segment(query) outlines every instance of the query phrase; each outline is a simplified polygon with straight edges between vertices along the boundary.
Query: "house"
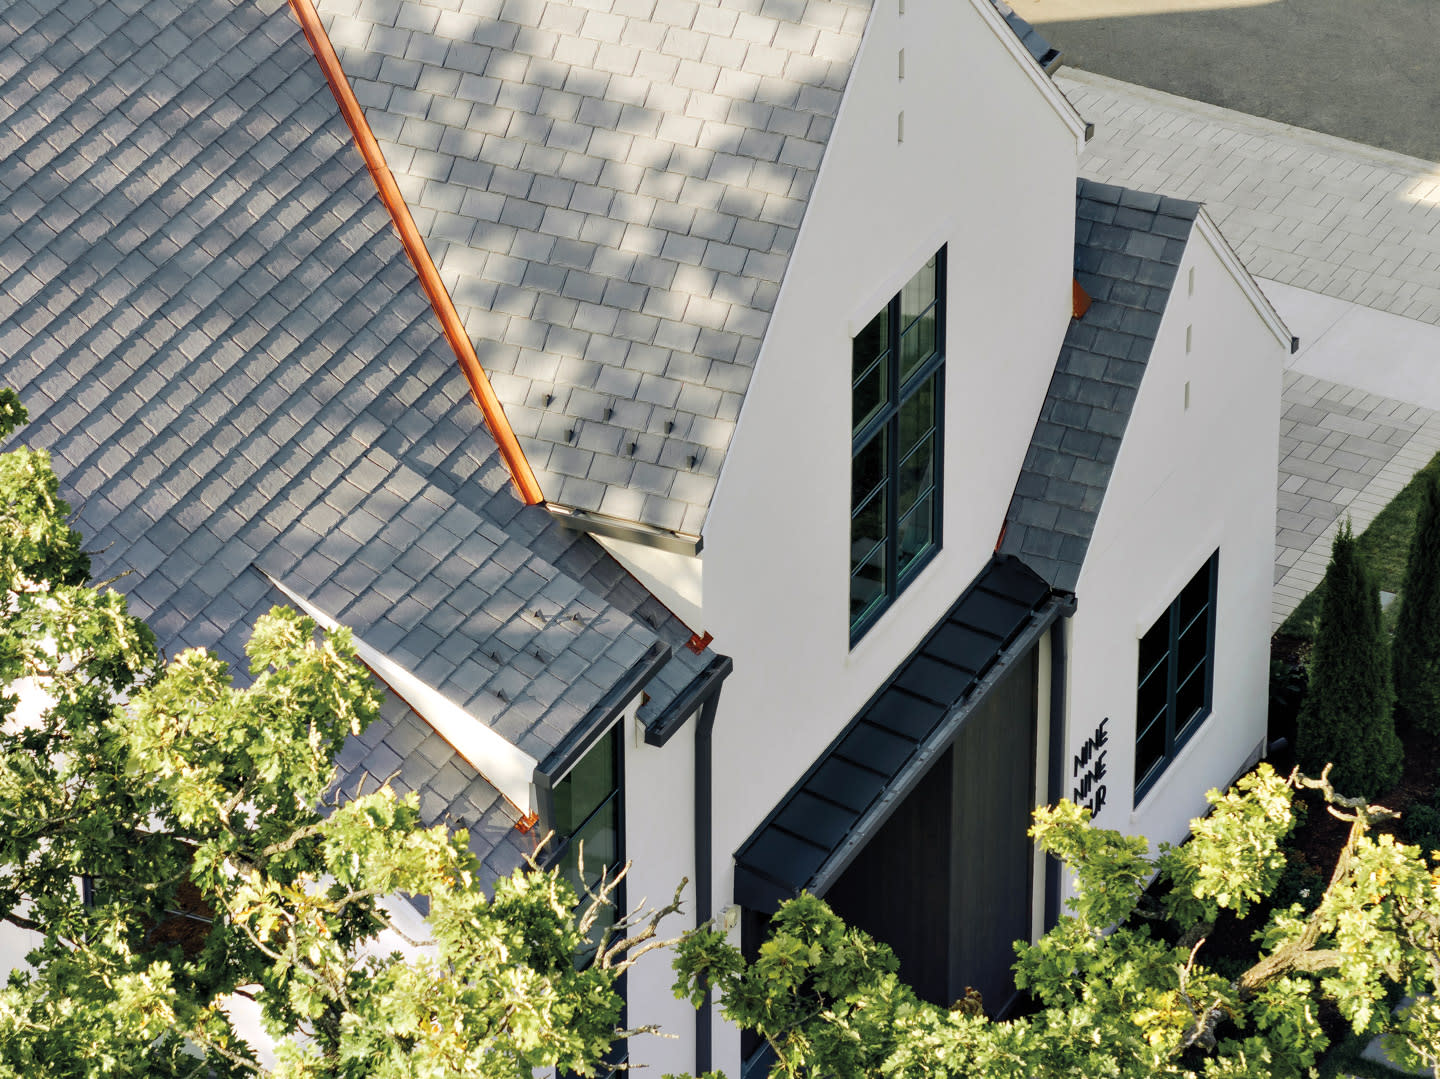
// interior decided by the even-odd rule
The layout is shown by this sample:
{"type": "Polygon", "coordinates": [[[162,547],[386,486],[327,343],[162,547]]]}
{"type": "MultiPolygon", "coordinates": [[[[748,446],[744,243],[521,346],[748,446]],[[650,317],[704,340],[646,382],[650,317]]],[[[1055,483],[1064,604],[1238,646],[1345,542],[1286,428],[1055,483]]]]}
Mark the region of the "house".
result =
{"type": "MultiPolygon", "coordinates": [[[[988,0],[464,0],[293,0],[89,0],[52,10],[12,7],[0,45],[7,111],[0,115],[0,372],[32,409],[25,438],[51,448],[81,529],[167,646],[208,645],[234,658],[256,613],[282,601],[353,629],[390,695],[384,719],[343,753],[341,787],[386,779],[420,794],[427,818],[466,825],[490,872],[504,872],[547,829],[635,862],[628,899],[664,897],[688,875],[696,911],[753,938],[778,900],[807,887],[897,948],[907,977],[935,1000],[976,984],[993,1011],[1009,1004],[1009,940],[1039,933],[1059,909],[1065,884],[1024,838],[1030,808],[1063,795],[1091,804],[1101,824],[1176,842],[1191,815],[1262,751],[1280,370],[1291,336],[1198,205],[1075,180],[1087,128],[1036,60],[1051,57],[988,0]]],[[[630,1059],[664,1070],[743,1069],[735,1032],[673,999],[663,963],[630,974],[630,1021],[659,1023],[679,1039],[635,1039],[630,1059]]]]}

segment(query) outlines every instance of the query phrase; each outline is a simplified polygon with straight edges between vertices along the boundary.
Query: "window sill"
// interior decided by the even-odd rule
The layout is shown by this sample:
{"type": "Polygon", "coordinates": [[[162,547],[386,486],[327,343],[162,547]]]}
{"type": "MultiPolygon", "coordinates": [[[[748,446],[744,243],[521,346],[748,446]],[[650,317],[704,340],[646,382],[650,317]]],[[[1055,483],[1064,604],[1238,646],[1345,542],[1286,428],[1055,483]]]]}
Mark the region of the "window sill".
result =
{"type": "Polygon", "coordinates": [[[897,594],[875,610],[857,626],[850,630],[848,655],[853,656],[860,645],[881,622],[885,620],[886,616],[897,608],[916,585],[929,567],[933,565],[943,548],[937,544],[919,558],[907,572],[907,577],[897,590],[897,594]]]}

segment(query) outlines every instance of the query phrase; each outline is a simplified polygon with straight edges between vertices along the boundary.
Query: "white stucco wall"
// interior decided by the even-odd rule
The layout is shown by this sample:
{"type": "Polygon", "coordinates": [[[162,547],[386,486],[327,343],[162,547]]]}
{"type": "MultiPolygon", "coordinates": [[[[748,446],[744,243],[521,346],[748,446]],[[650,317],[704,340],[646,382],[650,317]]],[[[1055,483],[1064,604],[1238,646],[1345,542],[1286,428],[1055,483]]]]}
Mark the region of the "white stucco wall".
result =
{"type": "MultiPolygon", "coordinates": [[[[695,925],[693,777],[694,736],[697,720],[693,715],[663,748],[644,743],[642,726],[633,717],[625,719],[624,772],[626,852],[632,863],[626,886],[627,907],[657,908],[669,902],[682,878],[690,879],[683,896],[684,912],[662,923],[661,934],[668,939],[695,925]]],[[[629,973],[626,988],[629,1026],[655,1023],[674,1038],[645,1034],[629,1041],[631,1066],[648,1066],[646,1075],[689,1074],[694,1068],[695,1009],[686,1001],[675,1000],[671,987],[675,978],[668,949],[645,955],[629,973]]]]}
{"type": "Polygon", "coordinates": [[[1076,140],[969,4],[911,1],[902,19],[891,2],[877,5],[730,450],[705,533],[704,622],[719,650],[735,657],[717,728],[717,849],[729,854],[972,579],[992,552],[1069,315],[1076,140]],[[851,444],[851,339],[938,248],[949,244],[943,551],[852,651],[847,634],[851,444]],[[906,112],[906,142],[896,143],[896,115],[906,112]],[[906,48],[906,79],[896,81],[897,53],[906,48]]]}
{"type": "MultiPolygon", "coordinates": [[[[908,0],[902,17],[894,0],[876,5],[787,274],[705,528],[702,622],[735,665],[722,695],[715,739],[715,909],[732,901],[732,853],[975,576],[993,550],[1070,313],[1077,133],[1045,98],[974,5],[958,0],[908,0]],[[942,245],[948,245],[943,550],[852,651],[848,623],[852,338],[942,245]],[[904,111],[904,141],[897,141],[898,116],[904,111]],[[897,77],[903,47],[905,78],[897,77]]],[[[717,1031],[714,1066],[736,1075],[738,1040],[717,1031]]]]}
{"type": "Polygon", "coordinates": [[[1198,229],[1192,233],[1126,433],[1077,588],[1078,609],[1072,620],[1068,670],[1067,783],[1075,779],[1074,759],[1101,720],[1107,718],[1106,803],[1095,818],[1100,825],[1175,843],[1186,835],[1189,820],[1205,811],[1205,790],[1226,785],[1257,751],[1265,735],[1281,365],[1287,352],[1198,229]],[[1213,710],[1137,805],[1133,804],[1138,641],[1218,547],[1213,710]]]}
{"type": "Polygon", "coordinates": [[[15,926],[8,922],[0,922],[0,979],[6,978],[12,970],[28,968],[25,958],[28,953],[42,942],[43,938],[39,934],[15,926]]]}

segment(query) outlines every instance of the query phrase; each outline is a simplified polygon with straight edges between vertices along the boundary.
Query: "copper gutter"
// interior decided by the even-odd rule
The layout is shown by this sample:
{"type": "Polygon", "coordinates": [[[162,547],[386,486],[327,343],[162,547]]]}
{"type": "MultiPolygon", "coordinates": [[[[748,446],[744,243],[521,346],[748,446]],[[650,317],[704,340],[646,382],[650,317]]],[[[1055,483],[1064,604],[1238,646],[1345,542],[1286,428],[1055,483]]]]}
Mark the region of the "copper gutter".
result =
{"type": "Polygon", "coordinates": [[[288,0],[319,63],[328,84],[396,228],[406,252],[441,323],[444,334],[456,354],[465,377],[523,501],[530,506],[544,501],[540,487],[485,373],[392,174],[342,68],[311,0],[288,0]]]}

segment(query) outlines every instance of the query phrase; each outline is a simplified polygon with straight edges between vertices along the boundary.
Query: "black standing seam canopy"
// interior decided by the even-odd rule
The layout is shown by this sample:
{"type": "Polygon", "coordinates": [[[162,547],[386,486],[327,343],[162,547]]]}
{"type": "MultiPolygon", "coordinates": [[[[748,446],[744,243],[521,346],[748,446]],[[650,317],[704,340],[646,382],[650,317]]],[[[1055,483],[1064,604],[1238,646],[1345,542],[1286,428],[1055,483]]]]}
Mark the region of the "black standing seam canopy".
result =
{"type": "Polygon", "coordinates": [[[820,893],[889,813],[878,812],[887,793],[903,777],[914,779],[912,765],[930,756],[935,744],[953,737],[957,717],[977,705],[995,679],[986,679],[1009,652],[1023,651],[1059,608],[1048,585],[1017,557],[995,555],[956,603],[735,853],[735,900],[744,907],[768,912],[805,888],[820,893]]]}

